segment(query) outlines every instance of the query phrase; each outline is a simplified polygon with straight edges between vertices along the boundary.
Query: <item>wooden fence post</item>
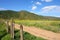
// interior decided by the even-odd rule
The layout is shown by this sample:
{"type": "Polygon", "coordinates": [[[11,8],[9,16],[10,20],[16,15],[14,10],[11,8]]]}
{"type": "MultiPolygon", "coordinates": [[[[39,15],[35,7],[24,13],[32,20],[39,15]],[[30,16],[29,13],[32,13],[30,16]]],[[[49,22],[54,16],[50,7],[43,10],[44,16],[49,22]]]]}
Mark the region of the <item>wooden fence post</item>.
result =
{"type": "Polygon", "coordinates": [[[20,25],[20,40],[23,40],[23,27],[24,26],[20,25]]]}
{"type": "Polygon", "coordinates": [[[9,21],[7,19],[6,26],[7,26],[6,28],[7,34],[9,31],[9,21]]]}
{"type": "Polygon", "coordinates": [[[11,36],[11,40],[14,40],[14,22],[12,18],[12,20],[10,29],[11,31],[10,32],[11,36]]]}

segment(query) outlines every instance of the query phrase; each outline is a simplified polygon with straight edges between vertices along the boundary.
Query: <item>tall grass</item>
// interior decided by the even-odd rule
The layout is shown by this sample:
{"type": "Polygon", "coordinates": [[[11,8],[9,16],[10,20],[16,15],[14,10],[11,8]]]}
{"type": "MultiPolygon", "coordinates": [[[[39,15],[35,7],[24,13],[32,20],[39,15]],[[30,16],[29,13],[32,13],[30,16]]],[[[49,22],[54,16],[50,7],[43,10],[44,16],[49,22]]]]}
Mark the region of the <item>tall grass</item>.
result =
{"type": "Polygon", "coordinates": [[[60,21],[45,21],[33,20],[15,20],[16,23],[25,25],[26,26],[32,26],[44,29],[55,32],[60,32],[60,21]]]}

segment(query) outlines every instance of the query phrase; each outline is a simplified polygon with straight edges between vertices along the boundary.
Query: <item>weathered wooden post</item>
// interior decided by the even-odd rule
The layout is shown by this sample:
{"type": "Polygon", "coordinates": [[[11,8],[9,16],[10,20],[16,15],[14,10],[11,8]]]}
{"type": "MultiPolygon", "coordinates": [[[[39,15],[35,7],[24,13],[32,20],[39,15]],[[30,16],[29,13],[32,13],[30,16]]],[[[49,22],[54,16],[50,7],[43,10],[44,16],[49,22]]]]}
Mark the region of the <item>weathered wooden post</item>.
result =
{"type": "Polygon", "coordinates": [[[12,20],[10,29],[11,39],[12,40],[14,40],[14,22],[12,18],[12,20]]]}
{"type": "Polygon", "coordinates": [[[6,30],[8,34],[9,31],[9,21],[7,19],[6,24],[6,30]]]}
{"type": "Polygon", "coordinates": [[[20,40],[23,40],[23,25],[20,25],[20,40]]]}

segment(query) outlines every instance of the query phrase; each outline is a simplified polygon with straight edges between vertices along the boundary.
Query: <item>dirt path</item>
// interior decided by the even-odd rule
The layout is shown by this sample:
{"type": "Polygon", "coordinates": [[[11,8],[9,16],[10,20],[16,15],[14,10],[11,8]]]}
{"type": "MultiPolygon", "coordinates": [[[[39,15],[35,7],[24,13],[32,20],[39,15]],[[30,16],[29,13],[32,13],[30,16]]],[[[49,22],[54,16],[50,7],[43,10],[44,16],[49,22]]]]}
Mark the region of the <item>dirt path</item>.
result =
{"type": "MultiPolygon", "coordinates": [[[[34,27],[23,26],[23,30],[35,36],[44,38],[48,40],[60,40],[60,33],[56,33],[49,31],[42,29],[34,27]]],[[[15,28],[18,29],[20,29],[20,25],[16,24],[15,23],[15,28]]]]}

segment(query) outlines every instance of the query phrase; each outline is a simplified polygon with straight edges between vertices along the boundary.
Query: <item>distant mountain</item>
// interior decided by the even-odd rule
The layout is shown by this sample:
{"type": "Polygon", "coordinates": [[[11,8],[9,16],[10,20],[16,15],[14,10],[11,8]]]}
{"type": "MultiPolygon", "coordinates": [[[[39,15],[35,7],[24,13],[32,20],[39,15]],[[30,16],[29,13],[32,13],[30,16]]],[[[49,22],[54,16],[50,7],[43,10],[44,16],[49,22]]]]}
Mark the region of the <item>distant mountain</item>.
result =
{"type": "Polygon", "coordinates": [[[11,18],[23,20],[60,20],[60,18],[56,17],[52,17],[39,15],[26,11],[23,10],[18,12],[16,11],[8,10],[4,10],[6,11],[0,11],[0,18],[9,19],[11,18]]]}

